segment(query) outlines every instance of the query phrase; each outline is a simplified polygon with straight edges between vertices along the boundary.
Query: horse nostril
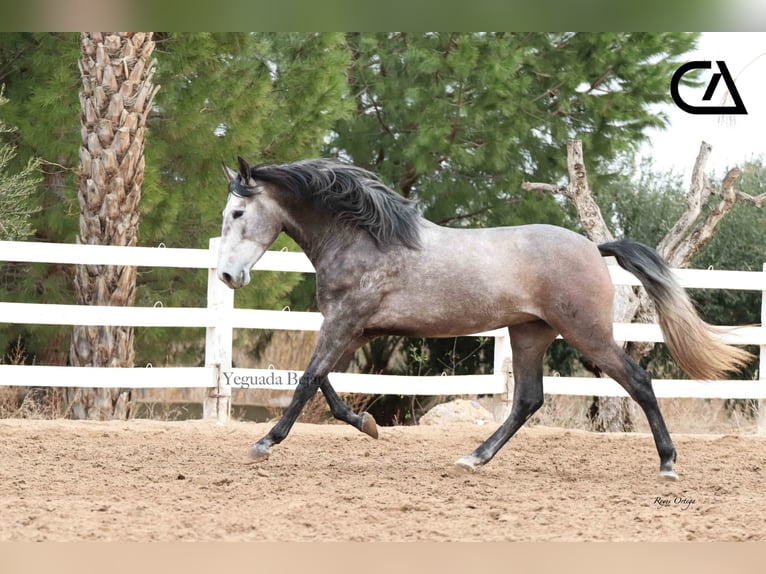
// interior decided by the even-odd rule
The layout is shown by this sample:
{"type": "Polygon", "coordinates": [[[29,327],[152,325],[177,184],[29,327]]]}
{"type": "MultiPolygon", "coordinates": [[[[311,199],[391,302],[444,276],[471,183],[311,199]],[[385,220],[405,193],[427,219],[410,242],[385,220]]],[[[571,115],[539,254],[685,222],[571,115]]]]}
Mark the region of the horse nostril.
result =
{"type": "Polygon", "coordinates": [[[231,274],[224,272],[221,276],[223,280],[226,284],[231,284],[232,280],[231,274]]]}

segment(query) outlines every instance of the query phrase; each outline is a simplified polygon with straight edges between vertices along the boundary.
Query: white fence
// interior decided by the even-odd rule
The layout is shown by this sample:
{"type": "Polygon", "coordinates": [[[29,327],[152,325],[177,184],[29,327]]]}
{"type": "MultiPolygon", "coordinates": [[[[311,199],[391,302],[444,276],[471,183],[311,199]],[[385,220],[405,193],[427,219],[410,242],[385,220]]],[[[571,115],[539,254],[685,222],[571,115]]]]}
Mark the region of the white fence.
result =
{"type": "MultiPolygon", "coordinates": [[[[263,389],[293,389],[302,371],[231,368],[232,336],[234,328],[318,331],[323,320],[320,313],[266,310],[234,309],[234,293],[218,280],[215,272],[218,238],[212,238],[208,250],[166,248],[120,247],[0,241],[0,262],[30,262],[151,267],[208,268],[207,308],[109,307],[0,302],[0,323],[75,325],[119,325],[139,327],[206,327],[205,367],[105,368],[11,365],[0,365],[0,385],[33,386],[146,388],[207,388],[208,392],[203,407],[204,418],[228,419],[231,406],[231,389],[236,386],[263,389]]],[[[331,373],[333,387],[339,392],[414,395],[447,395],[492,394],[507,399],[512,393],[512,380],[506,375],[512,358],[507,328],[473,335],[494,337],[494,373],[490,375],[440,376],[398,376],[331,373]]],[[[760,345],[759,380],[731,380],[709,381],[656,379],[653,383],[657,397],[766,399],[766,375],[763,368],[766,357],[766,329],[762,326],[733,327],[725,337],[730,343],[760,345]]],[[[766,268],[760,272],[698,270],[675,270],[684,287],[758,291],[762,293],[761,324],[766,314],[766,268]]],[[[624,390],[611,379],[545,376],[544,389],[546,394],[627,396],[624,390]]],[[[313,273],[314,269],[303,253],[267,252],[253,270],[313,273]]],[[[662,342],[662,336],[658,325],[615,323],[615,339],[622,341],[662,342]]],[[[619,268],[609,266],[613,281],[617,284],[638,285],[636,278],[619,268]]]]}

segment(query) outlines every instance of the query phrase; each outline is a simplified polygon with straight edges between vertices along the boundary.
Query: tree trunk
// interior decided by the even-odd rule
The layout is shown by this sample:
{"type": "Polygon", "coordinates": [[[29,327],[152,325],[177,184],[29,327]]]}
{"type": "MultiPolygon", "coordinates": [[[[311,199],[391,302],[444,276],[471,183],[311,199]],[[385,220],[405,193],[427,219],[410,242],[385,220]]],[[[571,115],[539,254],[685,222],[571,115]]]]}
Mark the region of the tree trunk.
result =
{"type": "MultiPolygon", "coordinates": [[[[614,237],[607,226],[590,190],[583,156],[582,141],[568,141],[567,150],[567,162],[570,181],[568,195],[576,208],[579,220],[591,240],[597,243],[612,241],[614,237]]],[[[595,397],[589,412],[593,429],[602,432],[634,431],[634,412],[633,403],[629,399],[616,397],[595,397]]],[[[631,286],[615,286],[613,317],[613,322],[631,322],[640,302],[631,286]]],[[[616,265],[616,261],[611,257],[606,259],[608,265],[616,265]]]]}
{"type": "MultiPolygon", "coordinates": [[[[156,62],[150,59],[154,46],[151,33],[93,33],[82,33],[80,68],[82,80],[81,103],[81,134],[79,187],[80,225],[77,242],[85,244],[131,246],[136,245],[139,220],[138,207],[144,175],[144,143],[146,120],[158,88],[152,82],[156,62]]],[[[98,367],[133,367],[133,327],[117,326],[75,326],[69,357],[72,365],[98,367]]],[[[134,305],[137,268],[112,265],[80,265],[75,271],[75,285],[78,304],[114,306],[134,305]]],[[[130,394],[122,389],[67,389],[71,417],[91,419],[126,418],[130,404],[130,394]]]]}
{"type": "MultiPolygon", "coordinates": [[[[587,172],[585,167],[581,140],[567,142],[567,161],[569,176],[569,185],[557,187],[546,184],[522,184],[525,190],[538,189],[563,195],[569,199],[576,208],[578,219],[591,240],[597,243],[612,241],[614,237],[605,222],[600,210],[591,193],[587,179],[587,172]]],[[[634,429],[634,410],[632,402],[628,399],[616,397],[595,397],[589,411],[589,415],[594,430],[605,432],[629,431],[634,429]]],[[[639,305],[638,297],[630,286],[615,286],[613,322],[630,322],[635,314],[639,305]]],[[[609,265],[616,265],[614,259],[610,257],[606,259],[609,265]]]]}

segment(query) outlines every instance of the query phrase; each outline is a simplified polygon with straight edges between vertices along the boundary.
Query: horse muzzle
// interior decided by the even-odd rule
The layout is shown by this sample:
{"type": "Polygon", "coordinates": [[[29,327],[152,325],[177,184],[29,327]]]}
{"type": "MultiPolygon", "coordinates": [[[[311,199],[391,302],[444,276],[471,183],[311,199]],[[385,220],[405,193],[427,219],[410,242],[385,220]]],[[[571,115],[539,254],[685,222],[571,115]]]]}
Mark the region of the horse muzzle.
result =
{"type": "Polygon", "coordinates": [[[249,271],[242,269],[239,273],[233,274],[219,269],[217,275],[220,280],[232,289],[238,289],[247,285],[250,280],[250,275],[249,271]]]}

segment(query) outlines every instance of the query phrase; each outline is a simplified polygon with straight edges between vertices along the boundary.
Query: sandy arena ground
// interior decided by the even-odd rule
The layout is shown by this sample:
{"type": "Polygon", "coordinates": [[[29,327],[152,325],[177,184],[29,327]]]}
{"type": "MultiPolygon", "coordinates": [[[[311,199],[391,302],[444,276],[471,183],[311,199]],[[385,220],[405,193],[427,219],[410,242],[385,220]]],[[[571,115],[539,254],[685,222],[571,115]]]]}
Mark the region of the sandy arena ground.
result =
{"type": "Polygon", "coordinates": [[[202,421],[160,422],[141,420],[106,422],[0,420],[0,541],[178,540],[381,541],[686,541],[766,540],[766,439],[749,436],[705,436],[675,435],[680,483],[656,479],[658,461],[652,438],[646,434],[606,435],[538,427],[522,429],[489,465],[474,474],[453,473],[452,462],[478,445],[494,429],[469,425],[380,428],[381,439],[375,441],[344,425],[298,425],[267,462],[258,466],[242,464],[247,446],[266,432],[271,425],[235,422],[222,426],[202,421]]]}

